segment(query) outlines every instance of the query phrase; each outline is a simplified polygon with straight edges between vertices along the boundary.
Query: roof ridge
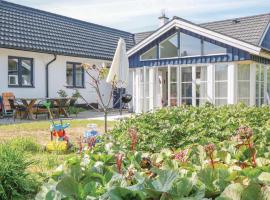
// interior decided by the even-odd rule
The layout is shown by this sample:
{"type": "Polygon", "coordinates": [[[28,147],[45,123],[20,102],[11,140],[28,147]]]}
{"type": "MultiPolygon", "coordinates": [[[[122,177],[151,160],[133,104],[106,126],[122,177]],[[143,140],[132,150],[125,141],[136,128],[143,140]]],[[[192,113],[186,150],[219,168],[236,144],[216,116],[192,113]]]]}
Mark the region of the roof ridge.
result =
{"type": "Polygon", "coordinates": [[[257,17],[267,15],[269,15],[269,21],[270,19],[270,13],[265,13],[263,14],[250,15],[248,16],[238,17],[226,19],[214,21],[199,23],[198,24],[198,25],[202,25],[212,23],[221,22],[228,21],[236,19],[241,19],[239,20],[246,18],[257,17]]]}
{"type": "Polygon", "coordinates": [[[52,15],[56,16],[60,18],[64,18],[70,20],[79,24],[81,23],[85,24],[92,25],[100,27],[105,28],[112,30],[117,31],[124,33],[127,33],[133,35],[133,33],[126,31],[121,30],[114,28],[103,25],[98,24],[90,22],[85,21],[83,20],[77,19],[70,17],[55,13],[31,7],[15,3],[4,0],[0,0],[0,3],[4,3],[9,5],[12,6],[16,6],[18,8],[25,9],[29,9],[36,12],[41,12],[48,15],[52,15]]]}

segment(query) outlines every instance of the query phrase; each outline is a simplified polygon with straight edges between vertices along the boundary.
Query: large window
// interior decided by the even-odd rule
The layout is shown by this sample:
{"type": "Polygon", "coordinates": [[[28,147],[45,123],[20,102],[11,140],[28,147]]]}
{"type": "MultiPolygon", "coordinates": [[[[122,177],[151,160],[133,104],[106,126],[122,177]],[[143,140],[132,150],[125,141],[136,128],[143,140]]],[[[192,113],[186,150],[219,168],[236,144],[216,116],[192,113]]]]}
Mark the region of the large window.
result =
{"type": "Polygon", "coordinates": [[[11,57],[9,57],[8,60],[8,83],[9,87],[13,87],[11,86],[18,87],[32,87],[33,85],[33,59],[31,58],[11,57]]]}
{"type": "Polygon", "coordinates": [[[80,63],[76,63],[68,62],[66,68],[66,78],[67,86],[70,87],[79,88],[83,88],[84,86],[84,70],[81,64],[80,63]]]}
{"type": "Polygon", "coordinates": [[[163,41],[159,44],[160,58],[165,58],[178,57],[178,38],[177,34],[175,34],[171,36],[163,41]]]}
{"type": "Polygon", "coordinates": [[[206,41],[204,41],[203,44],[203,55],[219,54],[226,54],[226,48],[222,47],[206,41]]]}
{"type": "Polygon", "coordinates": [[[264,66],[262,65],[257,64],[256,67],[256,105],[262,105],[264,102],[264,66]]]}
{"type": "Polygon", "coordinates": [[[228,100],[228,65],[226,64],[216,64],[215,67],[215,105],[220,106],[218,105],[223,105],[227,104],[228,100]]]}
{"type": "Polygon", "coordinates": [[[182,68],[181,69],[181,91],[182,102],[180,103],[188,105],[192,105],[192,67],[184,67],[182,68]]]}
{"type": "Polygon", "coordinates": [[[196,86],[196,104],[197,106],[205,104],[208,98],[207,97],[207,68],[206,66],[202,66],[200,67],[196,67],[196,82],[195,80],[196,86]]]}
{"type": "Polygon", "coordinates": [[[180,33],[180,49],[181,53],[180,54],[182,57],[187,56],[196,56],[201,55],[201,39],[196,38],[192,36],[182,33],[180,33]]]}
{"type": "Polygon", "coordinates": [[[248,64],[240,64],[242,65],[238,65],[237,70],[237,77],[238,75],[237,84],[237,97],[238,102],[242,102],[249,106],[250,102],[250,65],[248,64]]]}
{"type": "Polygon", "coordinates": [[[154,47],[142,54],[140,58],[142,60],[146,60],[157,59],[157,46],[154,46],[154,47]]]}

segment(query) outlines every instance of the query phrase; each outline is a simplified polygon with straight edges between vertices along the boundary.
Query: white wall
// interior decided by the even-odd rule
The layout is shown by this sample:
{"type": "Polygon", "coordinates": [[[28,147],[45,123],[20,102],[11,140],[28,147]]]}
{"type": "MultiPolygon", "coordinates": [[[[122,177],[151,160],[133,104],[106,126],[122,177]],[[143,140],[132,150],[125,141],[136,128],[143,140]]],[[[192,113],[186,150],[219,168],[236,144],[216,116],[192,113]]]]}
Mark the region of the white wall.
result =
{"type": "MultiPolygon", "coordinates": [[[[51,61],[54,57],[53,55],[40,53],[31,52],[0,48],[0,94],[8,91],[14,93],[17,98],[45,98],[46,94],[45,72],[46,64],[51,61]],[[34,70],[34,88],[14,88],[8,87],[8,56],[15,56],[22,57],[33,58],[34,70]]],[[[66,62],[74,62],[94,64],[98,65],[108,61],[99,60],[82,58],[63,56],[57,56],[56,61],[52,63],[49,67],[49,97],[58,97],[57,91],[63,88],[70,96],[75,90],[66,87],[66,62]]],[[[97,102],[97,96],[93,88],[89,84],[90,79],[85,73],[85,88],[78,89],[84,98],[86,98],[89,103],[97,102]]],[[[110,86],[106,83],[102,83],[102,92],[104,95],[104,97],[109,96],[110,86]]]]}

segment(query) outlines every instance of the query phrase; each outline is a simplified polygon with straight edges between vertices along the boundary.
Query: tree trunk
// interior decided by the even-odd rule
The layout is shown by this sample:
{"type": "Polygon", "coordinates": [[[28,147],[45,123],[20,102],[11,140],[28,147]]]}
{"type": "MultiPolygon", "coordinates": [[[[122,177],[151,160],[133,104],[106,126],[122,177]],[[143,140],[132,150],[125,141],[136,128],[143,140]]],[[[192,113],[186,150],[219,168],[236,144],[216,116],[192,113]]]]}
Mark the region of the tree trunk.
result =
{"type": "Polygon", "coordinates": [[[104,110],[104,129],[106,134],[108,130],[107,120],[108,112],[107,110],[104,110]]]}

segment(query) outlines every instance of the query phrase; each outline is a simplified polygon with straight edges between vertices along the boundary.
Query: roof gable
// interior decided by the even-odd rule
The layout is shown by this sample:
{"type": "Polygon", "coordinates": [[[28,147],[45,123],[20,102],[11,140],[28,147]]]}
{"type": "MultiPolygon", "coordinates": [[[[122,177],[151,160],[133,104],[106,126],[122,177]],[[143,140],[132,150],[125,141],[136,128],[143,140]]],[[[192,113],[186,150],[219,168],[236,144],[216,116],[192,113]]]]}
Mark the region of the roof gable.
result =
{"type": "Polygon", "coordinates": [[[151,34],[146,38],[137,44],[131,49],[127,52],[130,57],[132,55],[149,44],[172,28],[181,28],[192,32],[201,36],[206,37],[227,45],[238,48],[256,55],[259,55],[261,49],[259,46],[251,44],[222,34],[215,31],[210,30],[193,23],[183,19],[176,17],[175,18],[151,34]]]}
{"type": "Polygon", "coordinates": [[[0,47],[50,53],[56,53],[56,54],[73,56],[94,58],[108,60],[112,60],[119,38],[122,37],[126,42],[128,50],[134,45],[134,35],[130,33],[107,27],[70,18],[55,14],[15,4],[0,0],[0,47]]]}

